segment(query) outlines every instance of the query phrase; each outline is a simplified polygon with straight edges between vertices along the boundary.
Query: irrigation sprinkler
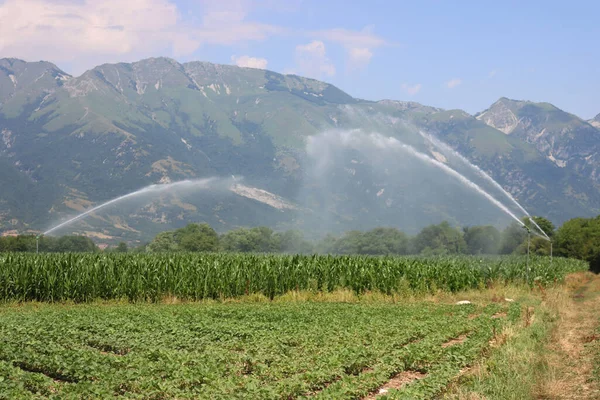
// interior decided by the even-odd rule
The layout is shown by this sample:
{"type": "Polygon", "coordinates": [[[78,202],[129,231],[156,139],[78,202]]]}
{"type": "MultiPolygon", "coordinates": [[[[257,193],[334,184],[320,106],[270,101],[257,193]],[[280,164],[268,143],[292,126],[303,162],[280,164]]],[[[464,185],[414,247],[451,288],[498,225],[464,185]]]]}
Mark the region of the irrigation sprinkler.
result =
{"type": "Polygon", "coordinates": [[[39,239],[41,235],[37,235],[36,238],[36,254],[39,254],[39,239]]]}
{"type": "Polygon", "coordinates": [[[527,282],[529,282],[530,276],[530,254],[531,234],[531,230],[527,225],[523,225],[523,227],[527,232],[527,265],[526,276],[527,282]]]}

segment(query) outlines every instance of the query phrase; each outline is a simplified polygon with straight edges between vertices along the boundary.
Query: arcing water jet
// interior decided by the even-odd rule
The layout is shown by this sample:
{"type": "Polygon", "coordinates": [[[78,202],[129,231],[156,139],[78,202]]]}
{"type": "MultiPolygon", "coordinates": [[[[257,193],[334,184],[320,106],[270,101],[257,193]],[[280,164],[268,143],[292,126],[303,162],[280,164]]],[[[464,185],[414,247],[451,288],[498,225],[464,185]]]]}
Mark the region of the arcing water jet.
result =
{"type": "Polygon", "coordinates": [[[497,182],[483,170],[470,162],[467,158],[446,144],[429,134],[419,131],[419,134],[439,149],[446,153],[445,155],[450,154],[461,161],[465,165],[471,169],[477,174],[501,192],[515,205],[524,213],[543,236],[545,239],[550,240],[548,236],[540,226],[533,219],[526,209],[520,205],[512,195],[508,192],[497,182]]]}
{"type": "Polygon", "coordinates": [[[324,138],[328,144],[324,146],[319,141],[320,138],[310,137],[308,141],[307,152],[317,159],[318,167],[326,167],[330,161],[330,156],[329,144],[336,146],[340,145],[360,151],[365,151],[370,147],[380,151],[388,151],[392,150],[405,152],[418,159],[428,164],[441,170],[456,179],[464,185],[472,189],[484,197],[491,203],[516,221],[521,226],[525,225],[519,218],[504,205],[478,185],[444,163],[440,162],[393,137],[386,137],[378,133],[365,134],[359,130],[351,130],[349,131],[337,131],[326,133],[324,138]]]}
{"type": "Polygon", "coordinates": [[[71,224],[97,211],[109,206],[131,198],[149,194],[156,194],[172,190],[187,189],[203,189],[210,188],[211,185],[220,181],[216,178],[205,178],[207,179],[189,180],[185,180],[167,184],[152,184],[141,189],[116,198],[101,204],[70,219],[55,226],[43,233],[43,235],[47,235],[53,232],[71,224]]]}

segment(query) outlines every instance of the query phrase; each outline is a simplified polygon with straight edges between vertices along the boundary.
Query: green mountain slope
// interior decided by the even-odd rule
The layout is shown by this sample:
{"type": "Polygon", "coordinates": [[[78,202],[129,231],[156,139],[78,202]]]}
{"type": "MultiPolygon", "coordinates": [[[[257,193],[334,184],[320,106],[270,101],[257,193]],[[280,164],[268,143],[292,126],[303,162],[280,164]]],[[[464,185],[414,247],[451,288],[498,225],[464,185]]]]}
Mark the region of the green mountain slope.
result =
{"type": "MultiPolygon", "coordinates": [[[[402,154],[394,158],[383,173],[364,155],[344,151],[334,168],[320,175],[314,173],[315,160],[306,155],[306,138],[326,131],[356,129],[393,136],[436,158],[440,153],[419,135],[419,130],[428,131],[452,146],[487,171],[534,213],[546,215],[559,223],[576,215],[593,215],[600,211],[600,195],[594,179],[589,180],[587,171],[597,168],[593,156],[583,164],[568,160],[565,167],[548,158],[546,149],[514,127],[508,136],[481,115],[476,118],[460,110],[443,110],[414,103],[388,100],[374,102],[359,100],[326,83],[293,75],[283,75],[268,71],[199,62],[180,64],[164,57],[127,64],[105,64],[72,78],[49,63],[28,63],[11,59],[0,60],[0,185],[11,190],[0,194],[0,230],[44,230],[54,223],[100,203],[152,183],[166,183],[188,178],[243,176],[245,185],[261,188],[299,205],[297,210],[277,208],[258,191],[230,194],[199,192],[164,196],[121,204],[71,226],[69,231],[84,232],[104,241],[146,239],[158,231],[197,221],[207,221],[221,231],[241,225],[269,225],[275,227],[299,227],[315,233],[391,225],[410,231],[445,218],[457,224],[508,223],[507,218],[493,206],[444,174],[423,165],[409,174],[415,163],[402,154]]],[[[579,146],[578,137],[563,132],[561,149],[579,146]]],[[[553,157],[562,160],[564,152],[552,146],[553,157]]],[[[586,140],[596,140],[592,133],[586,133],[586,140]]]]}

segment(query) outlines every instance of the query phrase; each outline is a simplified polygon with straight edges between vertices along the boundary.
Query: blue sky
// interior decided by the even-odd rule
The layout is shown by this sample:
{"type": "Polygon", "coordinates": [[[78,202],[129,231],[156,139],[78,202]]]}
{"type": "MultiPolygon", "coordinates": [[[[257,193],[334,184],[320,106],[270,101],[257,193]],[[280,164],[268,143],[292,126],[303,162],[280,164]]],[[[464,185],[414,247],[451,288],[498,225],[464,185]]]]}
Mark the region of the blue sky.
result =
{"type": "Polygon", "coordinates": [[[30,60],[48,59],[70,73],[76,74],[103,62],[133,61],[152,56],[169,56],[181,61],[196,60],[261,67],[281,72],[305,75],[331,82],[356,97],[374,100],[387,98],[414,101],[445,108],[461,108],[472,113],[483,110],[500,97],[550,102],[565,110],[587,119],[600,113],[600,56],[598,40],[600,36],[600,1],[503,1],[434,1],[242,0],[139,0],[126,2],[118,0],[0,0],[0,57],[18,57],[30,60]]]}

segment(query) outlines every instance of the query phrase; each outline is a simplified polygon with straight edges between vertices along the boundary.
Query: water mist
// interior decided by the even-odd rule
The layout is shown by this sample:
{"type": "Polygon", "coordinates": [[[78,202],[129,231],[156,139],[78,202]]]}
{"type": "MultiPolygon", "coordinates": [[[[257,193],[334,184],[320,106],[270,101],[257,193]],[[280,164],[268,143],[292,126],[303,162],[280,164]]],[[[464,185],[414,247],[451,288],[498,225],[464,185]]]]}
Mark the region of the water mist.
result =
{"type": "Polygon", "coordinates": [[[62,228],[70,225],[84,218],[93,213],[112,205],[135,198],[150,195],[155,195],[165,193],[174,193],[186,191],[227,188],[231,185],[232,179],[220,179],[212,178],[189,180],[184,180],[168,184],[153,184],[143,188],[108,201],[97,206],[59,224],[45,231],[42,235],[48,235],[62,228]]]}
{"type": "Polygon", "coordinates": [[[481,178],[498,190],[516,206],[518,207],[520,211],[524,213],[538,230],[545,239],[550,240],[548,236],[534,220],[524,207],[522,207],[518,201],[497,182],[483,170],[477,166],[473,164],[465,157],[457,151],[453,149],[449,146],[431,135],[419,130],[419,134],[444,153],[447,157],[451,156],[455,158],[472,170],[481,178]]]}
{"type": "Polygon", "coordinates": [[[314,161],[316,170],[324,170],[336,162],[334,150],[340,147],[366,153],[371,151],[374,157],[384,156],[386,152],[402,153],[438,169],[455,179],[464,186],[476,192],[523,227],[523,222],[507,207],[486,191],[480,186],[449,166],[392,137],[387,137],[377,133],[366,134],[360,130],[339,131],[329,131],[317,136],[308,138],[307,153],[314,161]]]}

